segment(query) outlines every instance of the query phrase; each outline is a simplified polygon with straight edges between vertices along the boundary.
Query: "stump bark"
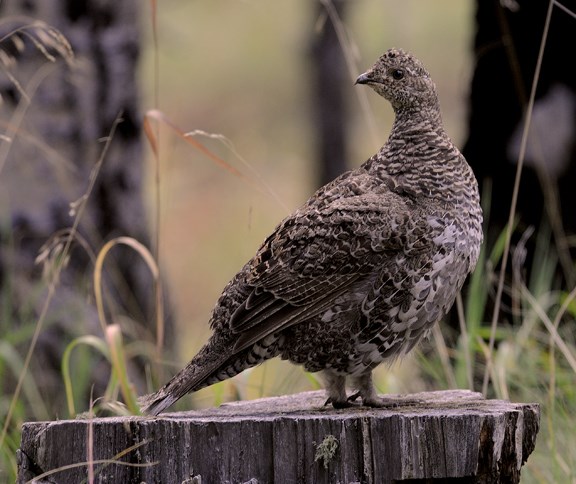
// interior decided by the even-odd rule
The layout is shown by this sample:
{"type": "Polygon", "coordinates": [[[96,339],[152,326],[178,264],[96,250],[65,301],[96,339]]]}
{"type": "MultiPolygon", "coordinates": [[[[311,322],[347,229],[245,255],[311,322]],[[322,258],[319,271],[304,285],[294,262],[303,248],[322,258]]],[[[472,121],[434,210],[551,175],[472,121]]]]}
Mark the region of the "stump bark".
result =
{"type": "Polygon", "coordinates": [[[441,482],[450,477],[455,482],[519,482],[521,468],[534,448],[539,425],[539,405],[484,399],[480,394],[462,390],[386,396],[388,407],[381,409],[356,408],[336,410],[324,405],[325,394],[321,391],[226,404],[216,408],[163,415],[159,417],[122,417],[30,423],[24,424],[21,445],[18,455],[20,483],[39,476],[38,482],[80,482],[86,479],[91,465],[95,482],[232,483],[337,483],[441,482]]]}

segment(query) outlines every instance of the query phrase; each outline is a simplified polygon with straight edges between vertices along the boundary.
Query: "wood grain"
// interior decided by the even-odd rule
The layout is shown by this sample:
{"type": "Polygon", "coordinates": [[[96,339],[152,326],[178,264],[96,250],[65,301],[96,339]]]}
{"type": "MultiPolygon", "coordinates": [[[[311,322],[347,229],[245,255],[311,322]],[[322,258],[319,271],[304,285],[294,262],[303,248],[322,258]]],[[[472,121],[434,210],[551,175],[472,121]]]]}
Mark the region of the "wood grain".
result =
{"type": "Polygon", "coordinates": [[[93,460],[111,459],[107,464],[93,464],[97,482],[129,482],[264,483],[387,483],[409,480],[454,478],[456,482],[518,482],[522,465],[534,448],[539,425],[539,408],[537,404],[519,404],[496,400],[485,400],[480,394],[461,390],[389,396],[390,408],[379,409],[357,408],[336,410],[324,405],[324,392],[314,392],[226,404],[216,408],[179,413],[164,414],[159,417],[122,417],[30,423],[24,424],[19,460],[19,483],[45,472],[56,470],[45,482],[80,482],[87,477],[87,452],[88,430],[91,425],[93,436],[93,460]],[[331,444],[337,441],[337,448],[322,444],[328,437],[331,444]],[[139,446],[123,455],[119,454],[132,446],[139,446]],[[61,469],[75,463],[73,468],[61,469]]]}

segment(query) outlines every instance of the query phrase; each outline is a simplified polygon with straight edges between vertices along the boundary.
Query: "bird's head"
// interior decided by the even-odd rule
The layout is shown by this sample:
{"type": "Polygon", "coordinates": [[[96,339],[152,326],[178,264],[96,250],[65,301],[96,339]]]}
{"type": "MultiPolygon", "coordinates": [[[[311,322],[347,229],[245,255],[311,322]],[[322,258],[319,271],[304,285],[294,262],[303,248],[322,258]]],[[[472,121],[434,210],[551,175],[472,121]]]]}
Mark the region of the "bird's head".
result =
{"type": "Polygon", "coordinates": [[[356,84],[367,84],[390,102],[395,110],[402,109],[422,109],[428,107],[436,107],[438,103],[435,86],[427,71],[418,59],[400,49],[390,49],[383,54],[370,69],[357,78],[356,84]]]}

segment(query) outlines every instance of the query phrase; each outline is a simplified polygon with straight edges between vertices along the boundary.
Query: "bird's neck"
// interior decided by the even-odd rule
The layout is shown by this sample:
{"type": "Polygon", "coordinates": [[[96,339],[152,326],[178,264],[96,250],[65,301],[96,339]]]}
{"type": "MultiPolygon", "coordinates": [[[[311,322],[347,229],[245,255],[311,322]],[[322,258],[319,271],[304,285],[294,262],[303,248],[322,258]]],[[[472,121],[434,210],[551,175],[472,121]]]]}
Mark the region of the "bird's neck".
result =
{"type": "Polygon", "coordinates": [[[401,140],[405,142],[410,142],[422,136],[429,136],[433,134],[442,138],[446,137],[442,122],[439,106],[435,106],[414,108],[410,107],[399,107],[394,109],[395,113],[395,118],[389,138],[389,140],[401,140]]]}
{"type": "Polygon", "coordinates": [[[395,109],[396,116],[388,140],[376,156],[381,160],[388,174],[433,169],[431,165],[436,160],[444,160],[453,158],[456,154],[457,150],[444,130],[439,109],[395,109]]]}
{"type": "Polygon", "coordinates": [[[410,110],[395,109],[396,117],[388,140],[381,150],[366,163],[365,168],[389,183],[393,190],[416,197],[437,197],[445,199],[455,199],[457,194],[450,192],[459,190],[461,180],[469,178],[470,170],[460,153],[443,129],[439,109],[426,109],[410,110]]]}

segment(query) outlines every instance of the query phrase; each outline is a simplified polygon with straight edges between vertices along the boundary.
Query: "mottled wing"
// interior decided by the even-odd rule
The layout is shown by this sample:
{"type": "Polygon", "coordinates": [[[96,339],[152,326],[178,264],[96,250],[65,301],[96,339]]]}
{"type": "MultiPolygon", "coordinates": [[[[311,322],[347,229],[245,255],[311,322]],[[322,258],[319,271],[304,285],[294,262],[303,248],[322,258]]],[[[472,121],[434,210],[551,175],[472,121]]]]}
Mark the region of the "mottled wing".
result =
{"type": "Polygon", "coordinates": [[[284,221],[264,243],[253,260],[249,264],[246,282],[253,290],[235,310],[230,321],[230,329],[238,335],[234,349],[235,353],[246,348],[270,334],[310,319],[325,311],[333,305],[336,299],[356,285],[369,285],[383,260],[402,248],[405,207],[394,194],[361,193],[337,199],[326,205],[317,207],[306,206],[284,221]]]}

